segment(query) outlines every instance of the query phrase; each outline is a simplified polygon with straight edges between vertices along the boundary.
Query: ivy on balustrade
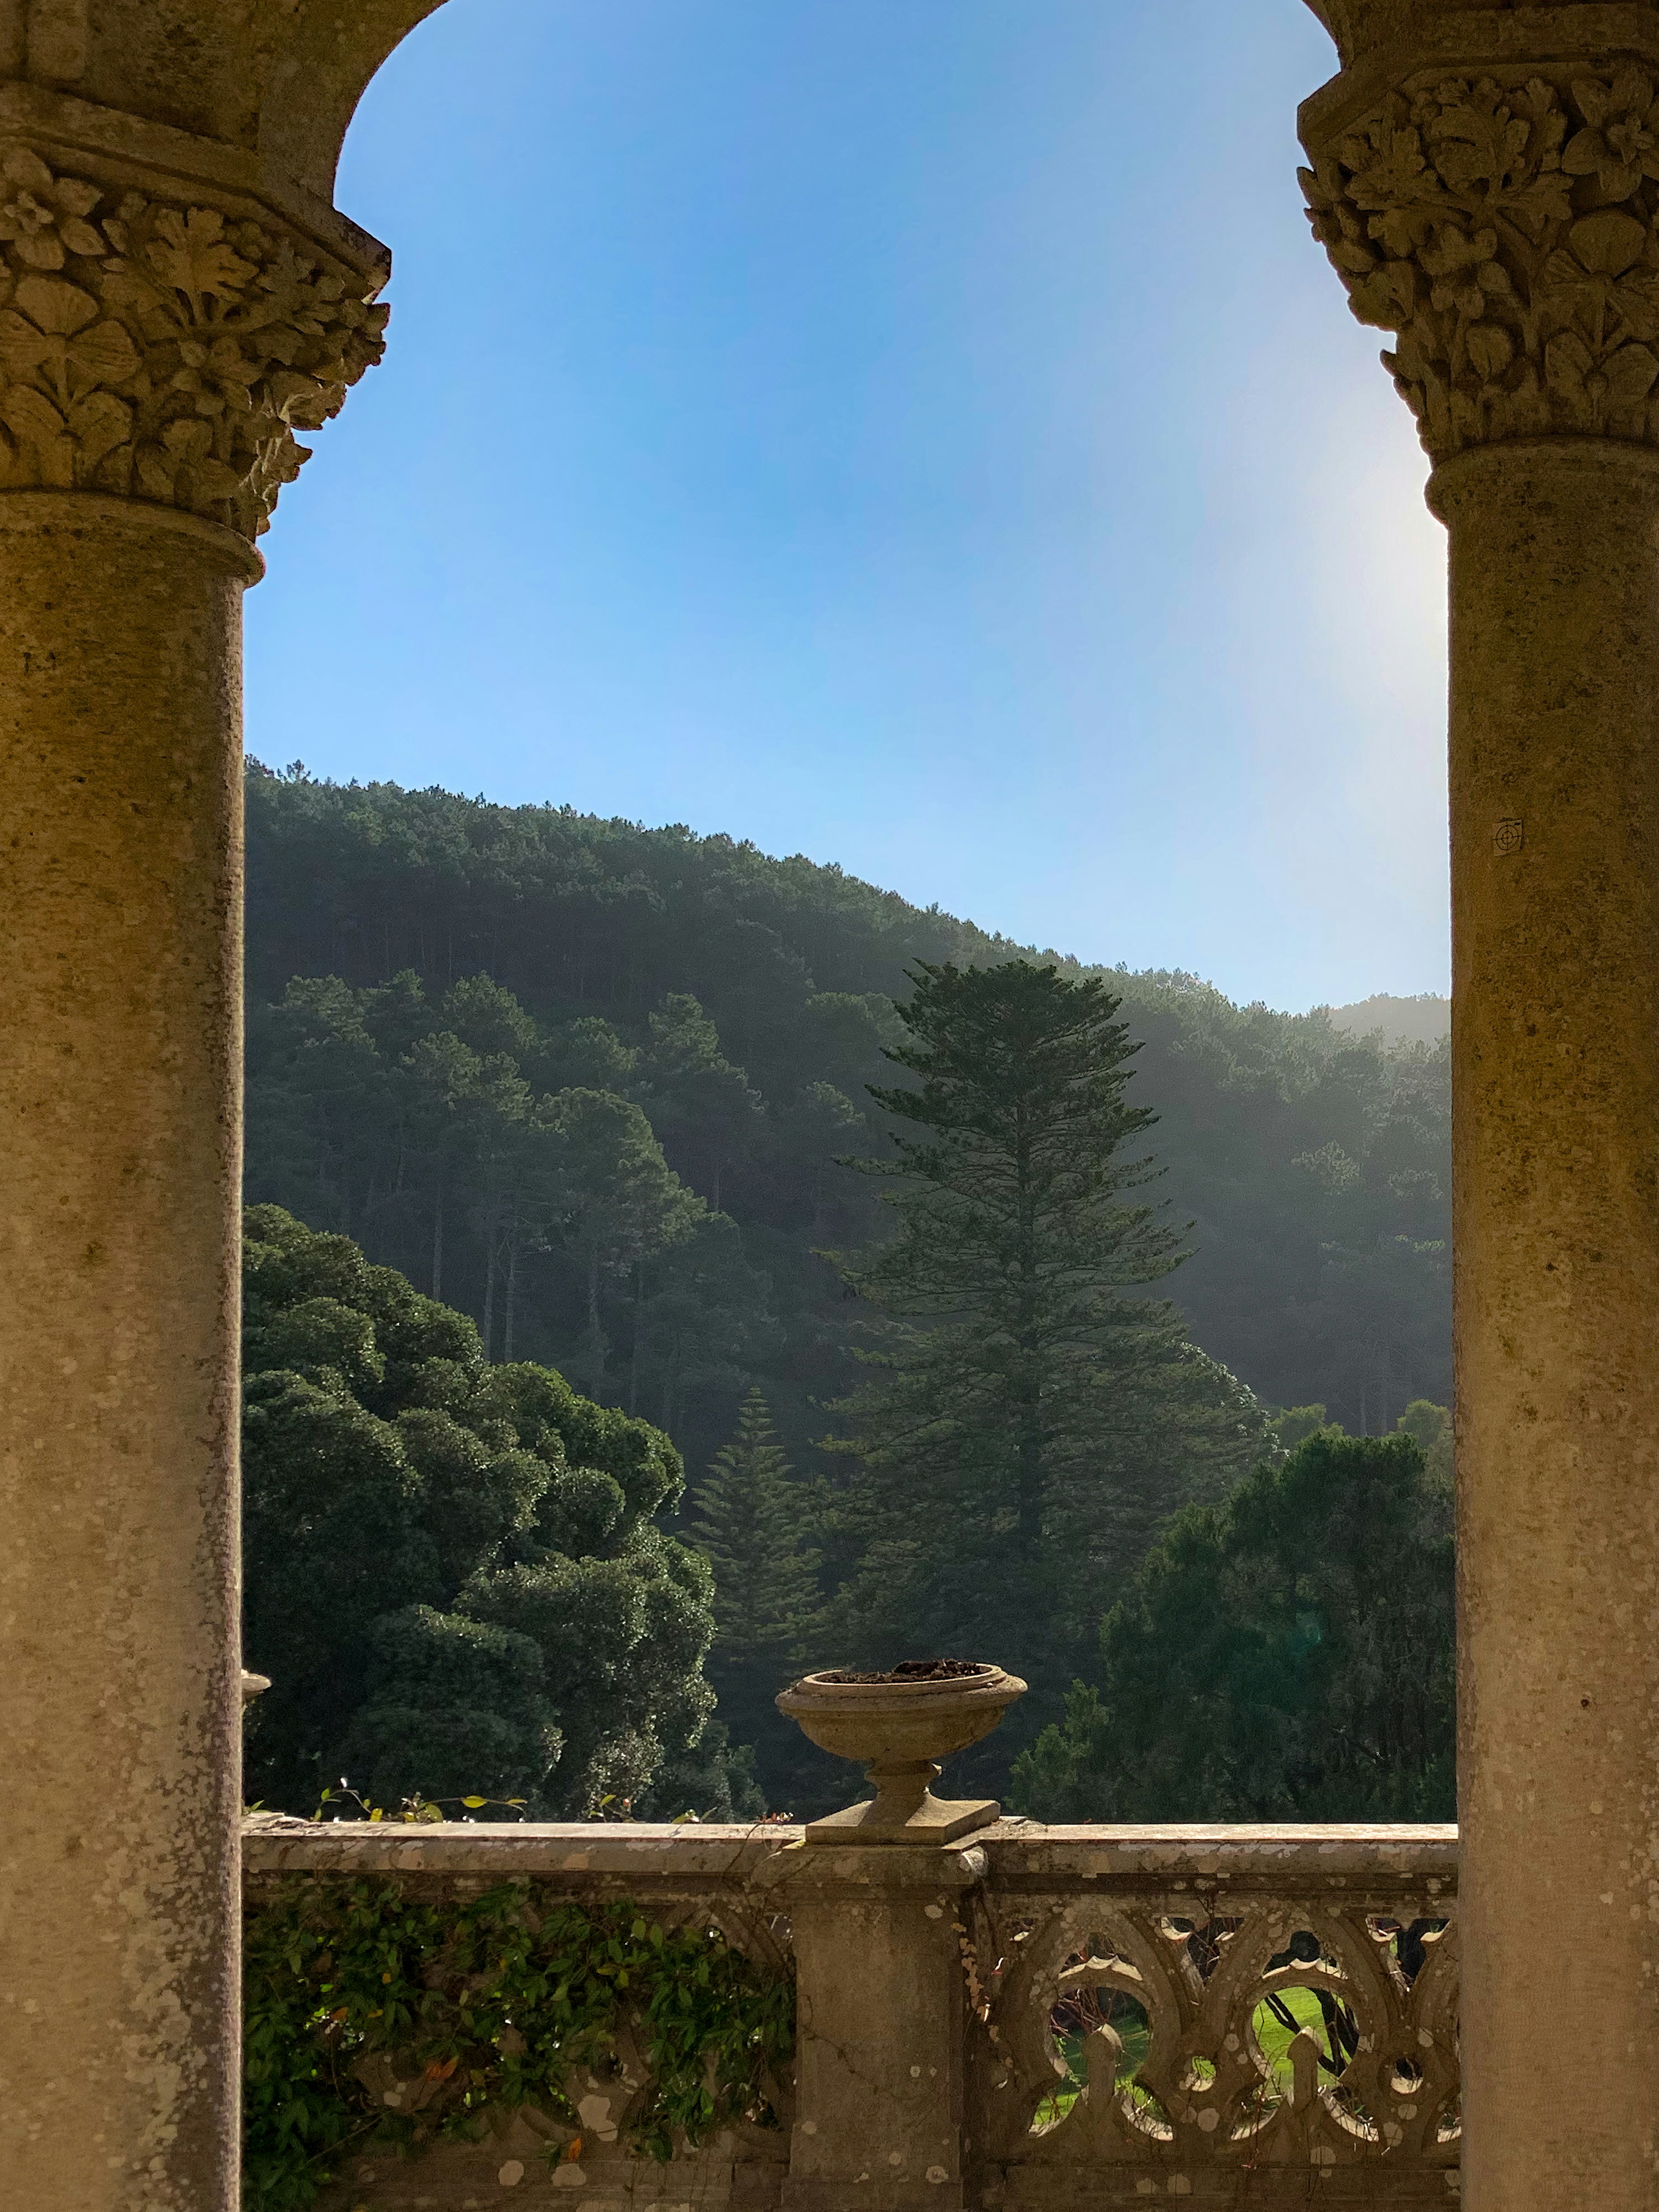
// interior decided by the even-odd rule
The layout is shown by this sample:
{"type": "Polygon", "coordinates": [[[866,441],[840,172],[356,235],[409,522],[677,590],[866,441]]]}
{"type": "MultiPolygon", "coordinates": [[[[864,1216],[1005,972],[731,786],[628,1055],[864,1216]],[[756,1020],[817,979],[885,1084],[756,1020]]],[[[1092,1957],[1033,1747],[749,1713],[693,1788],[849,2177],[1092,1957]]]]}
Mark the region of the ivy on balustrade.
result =
{"type": "Polygon", "coordinates": [[[612,2065],[620,2039],[637,2049],[647,2078],[628,2100],[622,2133],[629,2148],[662,2160],[740,2119],[775,2125],[771,2081],[793,2051],[794,1988],[787,1972],[757,1964],[704,1922],[665,1928],[628,1900],[551,1901],[519,1881],[465,1902],[422,1900],[389,1878],[337,1879],[299,1884],[251,1916],[245,1939],[244,2205],[247,2212],[303,2212],[332,2174],[339,2154],[373,2140],[415,2151],[440,2138],[480,2139],[489,2110],[532,2106],[574,2127],[578,2122],[565,2087],[573,2069],[612,2065]],[[379,2059],[410,2083],[414,2111],[396,2112],[368,2084],[379,2059]]]}

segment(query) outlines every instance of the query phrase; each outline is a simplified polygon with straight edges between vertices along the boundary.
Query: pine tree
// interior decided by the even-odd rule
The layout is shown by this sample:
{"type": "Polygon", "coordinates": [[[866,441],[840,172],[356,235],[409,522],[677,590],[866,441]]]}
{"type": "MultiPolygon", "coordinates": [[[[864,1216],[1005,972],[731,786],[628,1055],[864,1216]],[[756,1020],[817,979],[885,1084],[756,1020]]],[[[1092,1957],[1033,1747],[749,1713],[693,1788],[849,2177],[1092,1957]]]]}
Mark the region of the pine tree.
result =
{"type": "MultiPolygon", "coordinates": [[[[1455,1632],[1453,1510],[1449,1484],[1426,1464],[1418,1437],[1404,1424],[1389,1438],[1352,1438],[1331,1425],[1315,1429],[1281,1466],[1259,1466],[1222,1506],[1186,1511],[1152,1549],[1103,1626],[1091,1685],[1073,1689],[1062,1724],[1050,1727],[1018,1763],[1013,1796],[1020,1810],[1046,1821],[1449,1820],[1455,1817],[1455,1632]]],[[[1431,1434],[1431,1450],[1446,1429],[1443,1410],[1425,1403],[1409,1410],[1431,1434]]]]}
{"type": "Polygon", "coordinates": [[[744,1401],[735,1436],[719,1451],[697,1498],[691,1540],[708,1559],[714,1571],[716,1634],[707,1669],[718,1693],[720,1713],[738,1744],[769,1744],[793,1734],[781,1723],[772,1699],[800,1669],[818,1601],[815,1574],[817,1555],[801,1543],[806,1492],[795,1480],[774,1432],[767,1402],[757,1386],[744,1401]]]}
{"type": "Polygon", "coordinates": [[[1017,960],[988,969],[919,964],[914,996],[900,1011],[908,1039],[887,1055],[918,1083],[871,1093],[898,1122],[892,1157],[856,1164],[888,1182],[896,1236],[846,1269],[850,1284],[888,1316],[870,1358],[877,1377],[841,1405],[846,1448],[860,1462],[845,1509],[860,1556],[836,1607],[843,1641],[865,1664],[913,1655],[988,1657],[1031,1673],[1052,1694],[1092,1641],[1096,1621],[1164,1519],[1189,1498],[1220,1494],[1248,1466],[1261,1441],[1261,1413],[1249,1392],[1193,1345],[1174,1306],[1143,1293],[1182,1257],[1176,1232],[1141,1194],[1157,1170],[1142,1147],[1154,1115],[1126,1096],[1134,1046],[1106,983],[1017,960]]]}

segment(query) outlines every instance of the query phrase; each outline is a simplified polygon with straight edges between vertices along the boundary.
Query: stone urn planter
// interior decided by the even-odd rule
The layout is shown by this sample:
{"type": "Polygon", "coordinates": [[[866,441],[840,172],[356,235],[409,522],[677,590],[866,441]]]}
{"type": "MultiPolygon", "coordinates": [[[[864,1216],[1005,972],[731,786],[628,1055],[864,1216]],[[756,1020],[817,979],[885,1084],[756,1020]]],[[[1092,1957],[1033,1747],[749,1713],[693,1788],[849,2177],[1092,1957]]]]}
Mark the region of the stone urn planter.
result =
{"type": "Polygon", "coordinates": [[[806,1676],[780,1694],[775,1701],[820,1749],[864,1764],[877,1792],[875,1798],[808,1826],[810,1843],[942,1844],[996,1820],[1001,1811],[997,1801],[941,1801],[930,1792],[943,1759],[979,1741],[998,1726],[1006,1709],[1027,1690],[1025,1682],[989,1662],[908,1662],[884,1674],[833,1669],[806,1676]]]}

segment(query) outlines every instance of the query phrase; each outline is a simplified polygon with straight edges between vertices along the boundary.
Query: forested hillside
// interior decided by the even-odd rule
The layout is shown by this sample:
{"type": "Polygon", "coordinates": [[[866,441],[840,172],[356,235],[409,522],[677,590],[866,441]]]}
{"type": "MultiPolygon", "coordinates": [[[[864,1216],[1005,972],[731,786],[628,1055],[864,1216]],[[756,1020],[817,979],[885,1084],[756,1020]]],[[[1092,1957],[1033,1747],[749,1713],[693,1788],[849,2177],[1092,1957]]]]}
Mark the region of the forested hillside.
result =
{"type": "Polygon", "coordinates": [[[1431,993],[1407,997],[1379,993],[1364,1000],[1328,1009],[1334,1025],[1353,1035],[1365,1036],[1380,1031],[1388,1042],[1419,1042],[1431,1046],[1439,1044],[1449,1033],[1450,1003],[1449,998],[1431,993]]]}
{"type": "MultiPolygon", "coordinates": [[[[252,765],[248,779],[249,1200],[276,1201],[316,1228],[338,1230],[477,1321],[491,1358],[549,1362],[591,1395],[665,1426],[697,1474],[731,1433],[745,1390],[758,1382],[799,1473],[810,1474],[827,1404],[855,1382],[860,1312],[823,1252],[867,1243],[884,1220],[870,1182],[836,1164],[888,1142],[866,1086],[892,1078],[884,1056],[915,961],[989,964],[1026,949],[799,857],[777,861],[732,840],[392,787],[342,787],[252,765]]],[[[1351,1036],[1329,1018],[1237,1006],[1193,976],[1103,970],[1140,1047],[1131,1090],[1158,1118],[1146,1141],[1167,1171],[1158,1188],[1193,1255],[1167,1283],[1202,1346],[1271,1405],[1322,1404],[1353,1432],[1382,1432],[1411,1400],[1449,1401],[1447,1048],[1351,1036]]]]}

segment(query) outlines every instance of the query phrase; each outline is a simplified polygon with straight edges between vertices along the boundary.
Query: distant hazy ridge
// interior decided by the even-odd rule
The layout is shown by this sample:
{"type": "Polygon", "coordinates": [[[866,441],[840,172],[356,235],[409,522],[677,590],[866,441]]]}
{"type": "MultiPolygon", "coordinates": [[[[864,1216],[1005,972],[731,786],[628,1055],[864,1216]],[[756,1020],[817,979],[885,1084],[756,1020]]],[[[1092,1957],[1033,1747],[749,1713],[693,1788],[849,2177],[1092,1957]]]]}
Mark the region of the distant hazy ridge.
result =
{"type": "Polygon", "coordinates": [[[1436,1043],[1449,1033],[1449,999],[1428,993],[1407,998],[1379,994],[1356,1004],[1328,1009],[1333,1024],[1358,1036],[1366,1036],[1380,1030],[1388,1042],[1436,1043]]]}

